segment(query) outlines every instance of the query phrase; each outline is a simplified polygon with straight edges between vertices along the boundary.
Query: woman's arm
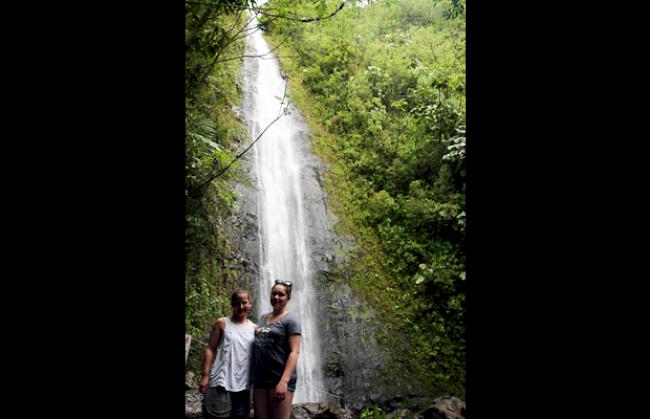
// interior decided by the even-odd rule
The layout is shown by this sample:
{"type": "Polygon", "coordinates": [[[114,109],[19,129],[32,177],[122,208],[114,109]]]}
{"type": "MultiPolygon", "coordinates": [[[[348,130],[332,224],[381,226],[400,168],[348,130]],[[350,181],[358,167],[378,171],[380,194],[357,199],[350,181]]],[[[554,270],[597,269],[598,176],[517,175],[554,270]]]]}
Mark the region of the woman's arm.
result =
{"type": "Polygon", "coordinates": [[[202,379],[200,380],[199,387],[200,392],[206,393],[208,388],[210,371],[214,358],[216,352],[225,328],[225,322],[224,318],[220,318],[215,323],[212,330],[208,344],[205,349],[204,356],[204,362],[202,374],[202,379]]]}
{"type": "Polygon", "coordinates": [[[297,364],[300,349],[301,335],[291,335],[289,338],[290,353],[287,360],[283,374],[278,384],[276,385],[274,397],[278,399],[284,399],[287,391],[288,391],[287,387],[288,383],[297,364]]]}

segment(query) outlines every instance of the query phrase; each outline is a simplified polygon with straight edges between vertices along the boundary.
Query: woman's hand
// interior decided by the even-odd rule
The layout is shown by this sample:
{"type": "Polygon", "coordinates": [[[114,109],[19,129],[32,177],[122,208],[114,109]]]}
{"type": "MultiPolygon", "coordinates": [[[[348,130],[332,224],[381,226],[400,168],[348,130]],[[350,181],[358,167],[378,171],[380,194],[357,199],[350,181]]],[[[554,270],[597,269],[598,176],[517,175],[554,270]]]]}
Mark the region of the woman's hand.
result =
{"type": "Polygon", "coordinates": [[[275,389],[274,398],[279,401],[281,401],[285,399],[287,391],[288,391],[287,384],[287,383],[281,381],[276,385],[275,389]]]}
{"type": "Polygon", "coordinates": [[[204,394],[207,392],[209,380],[209,376],[207,375],[203,375],[202,379],[200,380],[199,387],[199,391],[204,394]]]}

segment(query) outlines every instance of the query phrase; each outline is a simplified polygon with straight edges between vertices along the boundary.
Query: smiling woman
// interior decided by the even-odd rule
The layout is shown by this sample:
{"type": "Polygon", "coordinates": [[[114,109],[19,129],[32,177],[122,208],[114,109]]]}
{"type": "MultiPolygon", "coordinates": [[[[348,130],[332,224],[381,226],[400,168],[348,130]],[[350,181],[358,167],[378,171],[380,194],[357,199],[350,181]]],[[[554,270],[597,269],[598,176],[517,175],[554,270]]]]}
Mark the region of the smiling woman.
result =
{"type": "Polygon", "coordinates": [[[226,317],[219,318],[215,323],[210,339],[205,351],[203,374],[199,387],[200,391],[205,394],[203,401],[203,413],[205,418],[229,417],[242,419],[248,417],[250,409],[250,372],[255,326],[255,324],[246,318],[253,304],[248,291],[238,289],[231,296],[232,314],[230,318],[226,317]]]}
{"type": "Polygon", "coordinates": [[[291,314],[286,307],[291,297],[292,282],[277,280],[271,290],[270,301],[274,311],[262,315],[255,336],[255,356],[253,368],[255,415],[261,419],[288,419],[290,415],[292,402],[297,380],[296,368],[300,346],[301,332],[301,326],[298,318],[291,314]]]}

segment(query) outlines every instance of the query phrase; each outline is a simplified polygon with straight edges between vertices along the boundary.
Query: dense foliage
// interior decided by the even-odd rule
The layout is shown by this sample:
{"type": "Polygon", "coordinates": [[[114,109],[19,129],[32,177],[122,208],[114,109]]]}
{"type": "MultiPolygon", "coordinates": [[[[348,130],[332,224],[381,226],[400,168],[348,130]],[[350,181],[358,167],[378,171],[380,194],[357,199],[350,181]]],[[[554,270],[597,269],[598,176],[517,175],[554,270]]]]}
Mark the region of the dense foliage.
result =
{"type": "MultiPolygon", "coordinates": [[[[366,296],[384,320],[383,344],[402,349],[391,353],[394,365],[442,390],[464,397],[465,342],[464,328],[465,138],[465,18],[463,1],[395,0],[372,1],[363,9],[351,0],[274,0],[267,5],[264,26],[272,43],[278,45],[294,98],[311,124],[317,149],[332,168],[325,182],[343,233],[354,235],[361,249],[351,263],[346,279],[356,292],[366,296]]],[[[236,198],[231,184],[246,181],[238,164],[216,177],[246,144],[243,126],[232,111],[240,103],[238,81],[245,32],[247,0],[186,1],[186,331],[201,340],[215,317],[227,313],[227,298],[236,276],[224,263],[231,247],[224,230],[236,198]]]]}
{"type": "MultiPolygon", "coordinates": [[[[379,309],[386,326],[382,341],[403,350],[392,352],[394,364],[442,390],[464,397],[465,363],[464,315],[465,155],[465,17],[463,1],[386,0],[374,1],[362,8],[351,3],[332,18],[313,25],[294,25],[289,19],[267,18],[264,23],[272,44],[278,45],[284,69],[290,76],[293,98],[305,112],[313,130],[317,149],[332,166],[327,185],[342,229],[356,237],[362,249],[351,282],[353,289],[365,295],[379,309]]],[[[323,4],[310,1],[292,1],[295,16],[310,16],[322,10],[323,4]]],[[[342,1],[327,1],[326,10],[334,10],[342,1]]]]}
{"type": "MultiPolygon", "coordinates": [[[[230,250],[230,243],[224,232],[224,226],[232,212],[235,198],[231,183],[242,179],[241,170],[236,164],[221,176],[213,177],[225,166],[232,162],[244,138],[244,127],[236,118],[232,108],[239,103],[238,84],[240,60],[228,59],[243,55],[243,28],[246,22],[245,0],[186,2],[186,67],[185,90],[186,232],[186,265],[185,296],[186,306],[185,331],[201,341],[216,317],[226,314],[228,309],[228,293],[234,288],[227,283],[229,276],[223,258],[230,250]]],[[[198,360],[190,357],[190,363],[196,371],[198,360]]],[[[201,347],[197,341],[192,347],[201,347]]]]}

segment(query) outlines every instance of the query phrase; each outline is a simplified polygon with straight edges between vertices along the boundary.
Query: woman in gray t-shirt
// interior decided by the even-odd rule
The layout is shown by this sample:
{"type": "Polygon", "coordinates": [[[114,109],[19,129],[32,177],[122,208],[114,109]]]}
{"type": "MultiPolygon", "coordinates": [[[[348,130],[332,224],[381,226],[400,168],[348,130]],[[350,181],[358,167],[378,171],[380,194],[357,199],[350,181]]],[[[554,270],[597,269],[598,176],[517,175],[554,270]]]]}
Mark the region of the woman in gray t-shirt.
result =
{"type": "Polygon", "coordinates": [[[286,306],[291,296],[292,282],[276,280],[271,290],[271,304],[274,311],[261,315],[255,335],[253,374],[255,416],[260,419],[290,419],[292,401],[297,379],[296,368],[300,346],[301,328],[298,318],[288,312],[286,306]]]}

